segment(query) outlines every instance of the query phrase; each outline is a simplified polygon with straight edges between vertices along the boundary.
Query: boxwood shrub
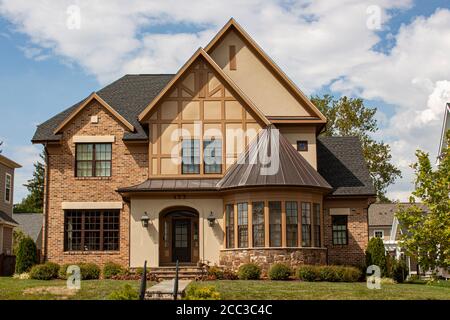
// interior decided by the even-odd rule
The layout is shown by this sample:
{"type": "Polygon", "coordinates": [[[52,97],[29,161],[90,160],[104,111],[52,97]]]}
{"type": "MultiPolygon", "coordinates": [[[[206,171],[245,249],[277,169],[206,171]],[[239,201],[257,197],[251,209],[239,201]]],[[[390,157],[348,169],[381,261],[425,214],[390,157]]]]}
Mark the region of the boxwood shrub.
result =
{"type": "Polygon", "coordinates": [[[303,265],[305,266],[300,266],[297,270],[297,275],[298,279],[305,281],[316,281],[339,282],[357,282],[361,277],[361,272],[358,268],[347,266],[337,266],[333,265],[321,266],[303,265]]]}
{"type": "Polygon", "coordinates": [[[99,279],[101,271],[99,266],[93,263],[73,263],[71,264],[65,264],[61,266],[59,270],[59,274],[58,274],[60,279],[67,279],[67,270],[70,265],[78,265],[80,268],[81,278],[82,280],[86,280],[99,279]]]}
{"type": "Polygon", "coordinates": [[[126,273],[126,269],[124,268],[120,265],[116,263],[112,262],[106,262],[103,268],[103,278],[108,279],[110,279],[114,277],[115,276],[121,275],[125,273],[126,273]]]}
{"type": "Polygon", "coordinates": [[[244,280],[256,280],[260,279],[261,273],[261,268],[257,265],[253,263],[248,263],[240,266],[238,271],[238,275],[239,279],[244,280]]]}
{"type": "Polygon", "coordinates": [[[33,266],[30,271],[30,277],[31,279],[40,280],[49,280],[58,278],[58,274],[60,267],[57,263],[48,262],[46,263],[33,266]]]}
{"type": "Polygon", "coordinates": [[[274,280],[288,280],[290,276],[292,273],[292,271],[290,267],[284,264],[280,263],[276,263],[271,266],[268,273],[269,279],[274,280]]]}

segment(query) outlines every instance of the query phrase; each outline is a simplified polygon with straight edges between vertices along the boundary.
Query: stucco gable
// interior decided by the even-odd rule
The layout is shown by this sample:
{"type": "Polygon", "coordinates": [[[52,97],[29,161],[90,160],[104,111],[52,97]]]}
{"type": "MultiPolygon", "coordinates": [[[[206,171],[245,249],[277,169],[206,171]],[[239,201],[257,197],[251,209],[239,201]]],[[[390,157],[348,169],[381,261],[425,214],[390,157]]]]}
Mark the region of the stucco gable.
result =
{"type": "Polygon", "coordinates": [[[242,89],[271,122],[294,120],[312,123],[325,123],[326,119],[323,115],[301,91],[240,26],[235,20],[231,19],[208,45],[205,50],[231,79],[242,89]],[[230,68],[230,55],[232,51],[235,56],[234,66],[230,68]]]}

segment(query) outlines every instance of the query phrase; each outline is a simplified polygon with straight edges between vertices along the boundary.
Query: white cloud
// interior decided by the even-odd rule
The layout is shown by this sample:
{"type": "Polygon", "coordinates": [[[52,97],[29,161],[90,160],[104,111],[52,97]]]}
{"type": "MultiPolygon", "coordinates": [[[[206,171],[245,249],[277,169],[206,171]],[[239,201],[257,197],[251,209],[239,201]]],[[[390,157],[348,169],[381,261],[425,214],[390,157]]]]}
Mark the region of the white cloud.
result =
{"type": "Polygon", "coordinates": [[[30,50],[45,55],[51,53],[66,62],[76,63],[105,83],[113,80],[125,73],[174,73],[199,46],[204,46],[215,33],[233,15],[292,79],[308,94],[329,84],[336,93],[354,94],[369,99],[378,99],[395,106],[394,115],[390,118],[385,114],[378,115],[384,130],[376,136],[391,144],[394,160],[404,172],[404,178],[391,188],[391,195],[404,197],[411,188],[412,173],[408,166],[413,161],[415,148],[423,148],[434,155],[437,151],[442,110],[449,97],[450,51],[450,10],[439,9],[429,17],[418,17],[398,30],[389,30],[388,23],[392,9],[406,9],[412,6],[412,0],[376,0],[266,1],[260,0],[240,1],[236,0],[216,2],[208,1],[128,1],[125,6],[122,1],[54,1],[0,0],[0,14],[12,22],[18,31],[29,35],[30,50]],[[372,5],[380,7],[382,28],[390,32],[388,37],[393,46],[389,53],[376,52],[373,48],[381,41],[376,30],[367,29],[367,8],[372,5]],[[81,29],[67,29],[67,7],[75,3],[79,5],[81,12],[81,29]],[[159,31],[178,24],[194,28],[200,32],[163,32],[159,31]]]}

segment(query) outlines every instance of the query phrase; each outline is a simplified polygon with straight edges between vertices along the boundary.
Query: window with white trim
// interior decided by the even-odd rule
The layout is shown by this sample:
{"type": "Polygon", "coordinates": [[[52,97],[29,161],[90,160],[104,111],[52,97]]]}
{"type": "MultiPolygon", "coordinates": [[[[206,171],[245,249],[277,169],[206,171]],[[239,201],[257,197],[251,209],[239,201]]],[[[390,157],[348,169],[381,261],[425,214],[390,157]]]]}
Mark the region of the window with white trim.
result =
{"type": "Polygon", "coordinates": [[[374,237],[380,238],[383,239],[384,237],[384,231],[382,230],[375,230],[374,233],[374,237]]]}
{"type": "Polygon", "coordinates": [[[5,178],[5,202],[7,203],[11,203],[12,185],[12,176],[8,173],[6,173],[5,178]]]}

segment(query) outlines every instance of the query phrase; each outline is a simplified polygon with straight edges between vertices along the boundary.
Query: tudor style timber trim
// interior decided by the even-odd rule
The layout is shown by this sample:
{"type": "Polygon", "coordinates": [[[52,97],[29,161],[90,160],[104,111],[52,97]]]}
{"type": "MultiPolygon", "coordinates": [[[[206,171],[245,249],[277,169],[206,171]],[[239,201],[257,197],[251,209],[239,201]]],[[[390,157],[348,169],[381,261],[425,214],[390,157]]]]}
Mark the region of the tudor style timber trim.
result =
{"type": "MultiPolygon", "coordinates": [[[[301,101],[309,108],[311,112],[317,116],[317,119],[311,119],[307,117],[303,119],[296,119],[293,123],[319,123],[324,124],[328,121],[321,112],[280,68],[262,49],[250,36],[232,17],[227,23],[216,35],[205,48],[205,50],[208,54],[212,52],[215,47],[219,44],[229,30],[233,29],[246,41],[250,48],[254,50],[260,59],[268,66],[270,71],[280,79],[282,84],[290,91],[292,92],[297,99],[301,101]]],[[[289,123],[289,119],[283,119],[281,123],[289,123]]],[[[274,122],[278,122],[276,118],[274,122]]]]}
{"type": "Polygon", "coordinates": [[[166,86],[152,101],[142,112],[139,116],[139,121],[143,121],[150,113],[152,109],[156,106],[194,62],[200,57],[203,57],[206,61],[212,68],[231,88],[256,115],[258,120],[262,121],[265,125],[269,125],[270,121],[266,117],[257,107],[245,94],[239,87],[234,84],[234,83],[202,48],[199,48],[194,54],[183,66],[177,73],[175,76],[166,86]]]}
{"type": "Polygon", "coordinates": [[[67,117],[54,131],[54,134],[58,134],[67,124],[87,106],[94,99],[101,105],[105,108],[112,114],[124,125],[132,132],[136,131],[135,130],[134,126],[121,115],[113,108],[106,102],[94,91],[90,96],[86,98],[86,100],[67,117]]]}

